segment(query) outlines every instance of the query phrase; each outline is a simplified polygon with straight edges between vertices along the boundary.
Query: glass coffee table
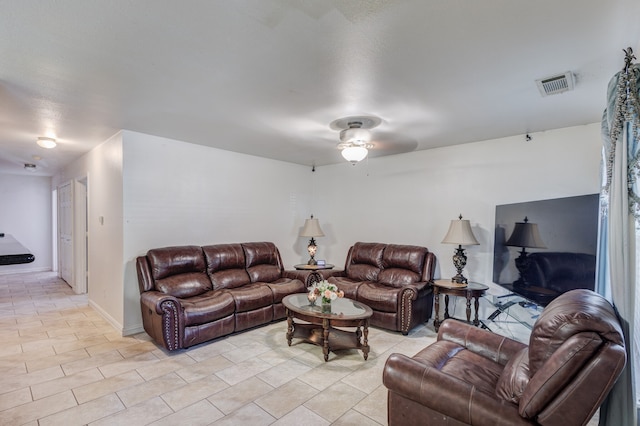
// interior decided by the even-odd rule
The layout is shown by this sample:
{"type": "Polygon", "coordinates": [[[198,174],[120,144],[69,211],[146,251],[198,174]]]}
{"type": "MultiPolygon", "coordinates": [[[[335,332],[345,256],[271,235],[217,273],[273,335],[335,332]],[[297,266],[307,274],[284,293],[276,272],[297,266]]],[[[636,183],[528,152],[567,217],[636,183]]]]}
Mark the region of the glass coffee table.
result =
{"type": "Polygon", "coordinates": [[[306,293],[299,293],[286,296],[282,301],[286,309],[288,327],[286,337],[290,347],[294,337],[322,347],[325,361],[328,361],[329,352],[342,349],[357,349],[362,350],[364,359],[368,358],[369,349],[368,342],[368,333],[369,319],[372,315],[372,309],[362,303],[346,298],[339,298],[331,302],[331,312],[323,313],[319,299],[315,306],[311,306],[306,293]],[[355,328],[354,332],[337,328],[355,328]]]}

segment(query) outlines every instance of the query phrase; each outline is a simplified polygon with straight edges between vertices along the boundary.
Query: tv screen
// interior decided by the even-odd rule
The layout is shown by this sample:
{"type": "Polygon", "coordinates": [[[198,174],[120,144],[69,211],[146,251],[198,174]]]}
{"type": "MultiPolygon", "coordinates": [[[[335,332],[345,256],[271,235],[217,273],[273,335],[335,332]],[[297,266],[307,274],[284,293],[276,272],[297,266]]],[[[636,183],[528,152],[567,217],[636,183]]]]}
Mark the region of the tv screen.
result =
{"type": "Polygon", "coordinates": [[[496,206],[493,275],[493,281],[514,293],[534,303],[545,306],[558,295],[575,288],[585,288],[593,290],[595,286],[595,277],[599,203],[599,194],[592,194],[580,196],[543,200],[496,206]]]}

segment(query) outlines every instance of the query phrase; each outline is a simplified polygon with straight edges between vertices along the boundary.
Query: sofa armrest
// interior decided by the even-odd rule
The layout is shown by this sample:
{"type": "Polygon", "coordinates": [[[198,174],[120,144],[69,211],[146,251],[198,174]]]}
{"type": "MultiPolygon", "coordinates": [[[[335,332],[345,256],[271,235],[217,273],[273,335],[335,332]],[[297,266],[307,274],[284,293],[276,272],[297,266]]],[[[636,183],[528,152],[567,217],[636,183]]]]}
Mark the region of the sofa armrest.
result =
{"type": "Polygon", "coordinates": [[[458,344],[473,352],[500,364],[505,365],[519,351],[528,345],[522,343],[463,322],[452,320],[445,320],[439,328],[438,336],[438,340],[447,340],[458,344]]]}
{"type": "MultiPolygon", "coordinates": [[[[509,402],[493,397],[480,391],[476,387],[457,378],[442,372],[434,366],[427,364],[422,360],[418,361],[401,354],[394,353],[389,356],[383,369],[383,383],[389,391],[464,423],[468,424],[494,426],[501,424],[519,425],[531,424],[518,414],[518,406],[509,402]]],[[[393,410],[397,408],[390,404],[388,409],[393,410]]]]}
{"type": "Polygon", "coordinates": [[[169,350],[173,350],[182,348],[184,329],[184,318],[182,305],[178,299],[170,295],[156,291],[148,291],[142,293],[140,298],[144,328],[147,333],[157,341],[162,343],[169,350]]]}

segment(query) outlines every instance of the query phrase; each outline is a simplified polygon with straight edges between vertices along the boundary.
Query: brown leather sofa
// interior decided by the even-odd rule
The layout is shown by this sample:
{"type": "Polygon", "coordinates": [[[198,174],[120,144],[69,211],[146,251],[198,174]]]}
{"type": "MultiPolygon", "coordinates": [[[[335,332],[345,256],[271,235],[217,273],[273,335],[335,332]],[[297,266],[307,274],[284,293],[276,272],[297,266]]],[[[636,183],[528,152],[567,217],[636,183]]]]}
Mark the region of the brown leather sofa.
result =
{"type": "Polygon", "coordinates": [[[426,424],[433,425],[556,425],[567,426],[587,424],[607,395],[620,374],[626,362],[625,344],[620,324],[612,307],[604,298],[590,290],[580,289],[567,292],[553,300],[543,311],[533,327],[528,346],[521,343],[452,319],[446,320],[440,328],[437,341],[411,358],[400,354],[393,354],[388,358],[383,371],[383,382],[388,389],[388,422],[389,426],[426,424]]]}
{"type": "Polygon", "coordinates": [[[323,271],[328,281],[337,285],[340,290],[344,291],[346,297],[362,302],[374,311],[370,321],[371,325],[395,331],[400,331],[405,335],[418,324],[428,321],[431,315],[433,301],[431,284],[435,267],[435,255],[424,247],[404,245],[357,242],[349,249],[343,271],[323,271]]]}
{"type": "Polygon", "coordinates": [[[144,329],[154,340],[169,350],[185,348],[222,336],[268,323],[285,317],[285,310],[281,300],[288,294],[306,292],[306,287],[302,280],[307,276],[294,271],[284,271],[279,251],[271,242],[252,242],[245,243],[211,245],[202,247],[196,246],[169,247],[152,249],[136,260],[144,329]]]}

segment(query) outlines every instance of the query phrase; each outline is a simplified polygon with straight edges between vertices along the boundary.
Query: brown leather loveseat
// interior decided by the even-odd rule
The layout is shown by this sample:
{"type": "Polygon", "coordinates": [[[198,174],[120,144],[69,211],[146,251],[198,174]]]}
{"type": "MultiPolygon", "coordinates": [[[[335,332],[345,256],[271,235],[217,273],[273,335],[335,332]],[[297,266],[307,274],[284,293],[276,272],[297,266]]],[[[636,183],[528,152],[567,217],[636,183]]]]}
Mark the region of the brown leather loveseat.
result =
{"type": "Polygon", "coordinates": [[[275,245],[269,241],[203,246],[183,246],[152,249],[136,260],[144,330],[155,340],[169,350],[186,348],[222,336],[268,323],[285,317],[285,310],[281,300],[288,294],[305,292],[305,286],[297,272],[284,270],[279,252],[275,245]]]}
{"type": "Polygon", "coordinates": [[[383,371],[383,382],[388,389],[388,425],[419,425],[553,425],[570,426],[587,424],[607,395],[620,374],[626,362],[625,344],[620,324],[612,307],[603,297],[589,290],[577,289],[560,295],[545,308],[533,327],[528,345],[452,319],[446,320],[440,328],[437,341],[411,358],[400,354],[393,354],[388,358],[383,371]]]}
{"type": "Polygon", "coordinates": [[[327,273],[328,281],[335,284],[345,293],[345,297],[362,302],[374,310],[370,321],[372,325],[394,331],[400,331],[406,335],[414,327],[427,321],[431,315],[433,301],[431,284],[435,267],[435,255],[426,248],[418,246],[390,244],[357,242],[349,249],[343,271],[327,273]]]}

